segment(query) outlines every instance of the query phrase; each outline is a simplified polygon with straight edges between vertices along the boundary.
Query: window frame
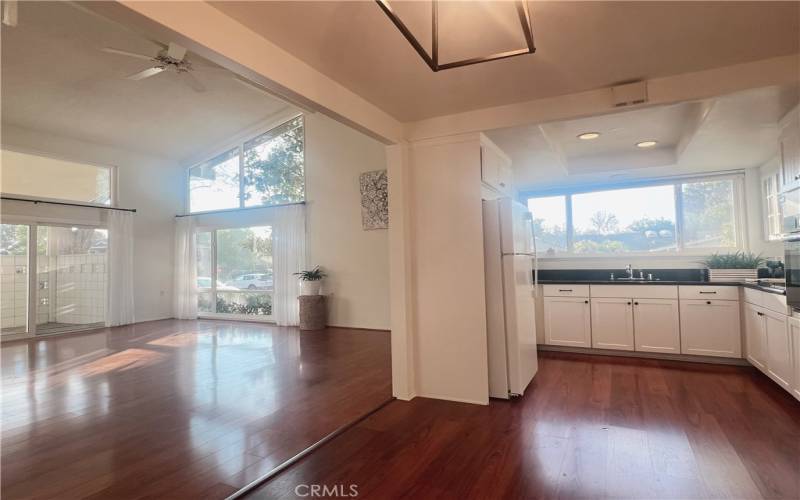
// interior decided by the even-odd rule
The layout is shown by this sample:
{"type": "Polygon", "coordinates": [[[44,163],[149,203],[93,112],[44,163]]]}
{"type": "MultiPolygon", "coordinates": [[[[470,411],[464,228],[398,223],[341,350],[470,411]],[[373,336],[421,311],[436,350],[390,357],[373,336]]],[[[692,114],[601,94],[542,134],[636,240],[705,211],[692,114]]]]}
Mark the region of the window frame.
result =
{"type": "Polygon", "coordinates": [[[184,213],[188,215],[229,212],[242,210],[263,209],[283,204],[266,204],[250,206],[246,206],[244,196],[245,189],[244,180],[244,158],[245,144],[256,138],[280,127],[293,120],[300,118],[302,123],[303,131],[303,177],[304,199],[294,203],[303,203],[305,199],[307,182],[306,161],[306,116],[302,113],[295,113],[288,116],[283,116],[278,120],[270,121],[268,125],[259,128],[255,130],[249,130],[246,135],[241,135],[234,140],[226,142],[223,146],[214,149],[213,153],[204,155],[204,160],[193,162],[185,168],[184,177],[185,194],[184,213]],[[235,149],[238,153],[239,178],[238,201],[238,206],[233,208],[196,211],[191,211],[191,170],[235,149]]]}
{"type": "Polygon", "coordinates": [[[51,160],[75,163],[107,170],[109,174],[109,204],[101,204],[61,198],[40,197],[13,193],[4,191],[0,191],[0,196],[11,196],[26,200],[37,201],[44,201],[68,203],[77,203],[93,207],[103,208],[118,207],[118,167],[115,165],[101,164],[94,162],[59,155],[39,150],[4,145],[0,149],[20,154],[35,156],[51,160]]]}
{"type": "Polygon", "coordinates": [[[762,222],[763,226],[762,237],[766,242],[781,241],[784,236],[782,230],[782,212],[780,204],[778,200],[780,196],[780,169],[767,175],[762,176],[760,180],[760,188],[762,203],[762,222]],[[771,183],[772,194],[768,194],[766,185],[771,183]],[[773,225],[770,218],[776,218],[776,223],[773,228],[773,225]],[[771,204],[771,198],[774,198],[774,205],[771,204]],[[776,209],[773,214],[771,207],[776,209]]]}
{"type": "Polygon", "coordinates": [[[557,252],[553,255],[540,254],[539,258],[562,259],[617,259],[621,257],[644,257],[659,258],[704,256],[714,252],[748,250],[748,243],[744,193],[745,175],[743,171],[698,176],[686,176],[645,180],[589,186],[585,185],[520,193],[521,202],[526,205],[529,199],[548,196],[564,196],[567,222],[566,226],[567,252],[557,252]],[[676,251],[650,252],[594,253],[574,253],[574,230],[572,208],[572,197],[577,194],[645,187],[673,185],[675,199],[674,203],[675,217],[676,251]],[[723,181],[728,180],[733,181],[733,203],[736,245],[732,247],[706,247],[687,250],[684,244],[683,223],[683,206],[682,185],[697,182],[723,181]]]}

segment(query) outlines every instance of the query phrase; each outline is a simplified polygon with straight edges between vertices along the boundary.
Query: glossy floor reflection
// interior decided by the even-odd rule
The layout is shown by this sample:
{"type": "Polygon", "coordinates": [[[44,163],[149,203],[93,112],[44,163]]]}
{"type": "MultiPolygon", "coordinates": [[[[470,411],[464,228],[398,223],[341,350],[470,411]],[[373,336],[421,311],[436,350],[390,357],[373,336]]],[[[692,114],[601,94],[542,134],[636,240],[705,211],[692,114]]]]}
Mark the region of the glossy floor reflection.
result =
{"type": "Polygon", "coordinates": [[[800,403],[753,368],[540,352],[540,371],[523,398],[513,401],[493,400],[488,407],[418,398],[410,402],[394,401],[255,491],[251,498],[290,498],[307,491],[305,484],[356,489],[359,498],[515,499],[519,498],[612,499],[800,498],[800,403]]]}
{"type": "Polygon", "coordinates": [[[389,333],[340,329],[311,332],[251,323],[166,320],[79,334],[2,345],[2,498],[128,498],[153,497],[186,498],[223,498],[329,433],[374,408],[391,397],[389,333]]]}

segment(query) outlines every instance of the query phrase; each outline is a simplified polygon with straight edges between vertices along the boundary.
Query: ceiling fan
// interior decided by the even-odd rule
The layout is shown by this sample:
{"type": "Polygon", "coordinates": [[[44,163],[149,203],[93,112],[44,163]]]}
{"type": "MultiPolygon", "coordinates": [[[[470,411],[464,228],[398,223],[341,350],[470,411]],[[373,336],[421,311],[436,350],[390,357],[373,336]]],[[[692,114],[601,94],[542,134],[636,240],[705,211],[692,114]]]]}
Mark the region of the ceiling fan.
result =
{"type": "Polygon", "coordinates": [[[191,72],[195,70],[191,62],[186,59],[187,49],[175,43],[170,42],[168,46],[162,48],[155,56],[151,56],[127,51],[110,47],[105,47],[101,49],[104,52],[136,58],[153,62],[153,66],[128,76],[126,78],[132,80],[140,80],[154,76],[166,71],[170,71],[175,73],[180,76],[182,81],[198,92],[202,92],[206,91],[206,87],[191,72]]]}

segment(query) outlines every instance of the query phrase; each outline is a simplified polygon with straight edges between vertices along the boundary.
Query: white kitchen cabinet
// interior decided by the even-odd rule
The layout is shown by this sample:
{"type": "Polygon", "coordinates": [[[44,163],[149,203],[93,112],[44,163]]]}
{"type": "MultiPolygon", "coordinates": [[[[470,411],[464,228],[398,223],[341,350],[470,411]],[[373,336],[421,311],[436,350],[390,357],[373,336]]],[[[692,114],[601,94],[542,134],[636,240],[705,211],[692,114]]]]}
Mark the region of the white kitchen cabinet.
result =
{"type": "Polygon", "coordinates": [[[634,351],[634,327],[632,299],[618,298],[591,298],[591,330],[592,348],[634,351]]]}
{"type": "Polygon", "coordinates": [[[493,143],[483,136],[481,139],[481,179],[485,184],[498,191],[504,194],[512,194],[513,171],[511,167],[511,160],[493,143]]]}
{"type": "Polygon", "coordinates": [[[680,338],[679,307],[678,300],[672,299],[633,299],[635,351],[667,353],[680,353],[680,338]]]}
{"type": "Polygon", "coordinates": [[[551,345],[591,348],[591,319],[590,306],[588,297],[544,297],[545,327],[545,343],[551,345]]]}
{"type": "Polygon", "coordinates": [[[766,336],[765,314],[761,308],[750,303],[746,303],[744,308],[745,322],[745,332],[747,355],[747,360],[754,366],[762,371],[766,372],[767,337],[766,336]]]}
{"type": "Polygon", "coordinates": [[[741,341],[739,307],[739,300],[703,300],[693,299],[680,301],[681,353],[687,354],[736,358],[741,357],[741,341]]]}
{"type": "Polygon", "coordinates": [[[792,373],[790,391],[794,397],[800,400],[800,319],[792,317],[788,319],[788,328],[791,346],[792,360],[792,373]]]}
{"type": "Polygon", "coordinates": [[[764,318],[766,337],[766,359],[767,375],[784,388],[789,390],[792,378],[792,374],[793,368],[787,316],[782,314],[769,311],[764,311],[764,318]]]}
{"type": "Polygon", "coordinates": [[[782,121],[779,139],[780,158],[781,164],[782,191],[794,188],[800,185],[800,123],[798,120],[798,109],[794,108],[782,121]]]}

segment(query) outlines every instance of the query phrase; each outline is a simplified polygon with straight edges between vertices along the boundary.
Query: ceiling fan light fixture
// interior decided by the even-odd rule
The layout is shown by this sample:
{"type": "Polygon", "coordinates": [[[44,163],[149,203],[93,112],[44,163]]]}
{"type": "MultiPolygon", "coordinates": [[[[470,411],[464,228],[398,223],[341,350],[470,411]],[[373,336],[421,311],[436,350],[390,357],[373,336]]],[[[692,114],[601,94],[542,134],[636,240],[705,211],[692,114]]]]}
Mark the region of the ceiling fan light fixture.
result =
{"type": "Polygon", "coordinates": [[[526,47],[479,57],[465,59],[444,63],[439,62],[439,49],[438,0],[431,0],[432,7],[431,22],[432,49],[430,55],[420,42],[400,18],[391,6],[389,0],[374,0],[429,67],[434,72],[522,55],[535,53],[535,49],[527,0],[514,0],[517,13],[526,43],[526,47]]]}
{"type": "Polygon", "coordinates": [[[598,132],[585,132],[578,135],[577,138],[581,140],[593,140],[599,138],[601,134],[598,132]]]}
{"type": "Polygon", "coordinates": [[[658,142],[654,140],[645,140],[647,141],[642,141],[635,144],[639,148],[650,148],[655,146],[659,143],[658,142]]]}

